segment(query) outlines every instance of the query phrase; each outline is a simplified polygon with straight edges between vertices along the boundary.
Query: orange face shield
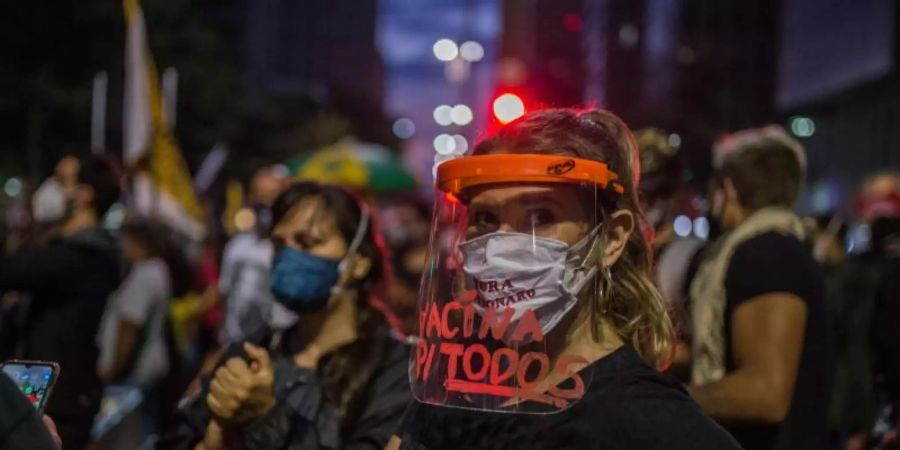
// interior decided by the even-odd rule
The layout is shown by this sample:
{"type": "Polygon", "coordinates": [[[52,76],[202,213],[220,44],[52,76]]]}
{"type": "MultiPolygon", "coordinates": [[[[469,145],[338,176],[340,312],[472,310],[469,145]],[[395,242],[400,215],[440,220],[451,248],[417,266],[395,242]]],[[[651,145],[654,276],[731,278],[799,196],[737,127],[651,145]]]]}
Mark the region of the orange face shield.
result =
{"type": "Polygon", "coordinates": [[[553,155],[523,154],[498,154],[466,157],[448,161],[438,167],[436,184],[438,189],[454,196],[469,188],[489,184],[514,183],[557,183],[590,184],[599,186],[602,190],[609,189],[620,195],[624,193],[624,187],[616,181],[619,175],[609,169],[605,163],[591,160],[553,155]]]}

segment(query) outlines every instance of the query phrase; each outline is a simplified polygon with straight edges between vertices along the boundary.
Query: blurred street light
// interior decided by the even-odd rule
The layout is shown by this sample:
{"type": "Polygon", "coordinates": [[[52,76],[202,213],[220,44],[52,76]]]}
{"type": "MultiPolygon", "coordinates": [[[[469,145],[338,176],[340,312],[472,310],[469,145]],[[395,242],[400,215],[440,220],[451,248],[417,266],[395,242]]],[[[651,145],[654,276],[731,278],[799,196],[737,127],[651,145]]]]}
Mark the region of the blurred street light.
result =
{"type": "Polygon", "coordinates": [[[452,125],[453,121],[451,117],[452,108],[448,105],[440,105],[436,107],[433,113],[433,117],[436,123],[442,126],[447,126],[452,125]]]}
{"type": "Polygon", "coordinates": [[[407,118],[400,118],[395,121],[392,128],[394,134],[399,138],[403,139],[407,139],[411,137],[415,132],[415,125],[411,119],[407,118]]]}
{"type": "Polygon", "coordinates": [[[453,154],[458,155],[462,155],[466,153],[468,149],[468,143],[467,139],[463,136],[458,134],[452,136],[454,144],[453,154]]]}
{"type": "Polygon", "coordinates": [[[483,59],[485,52],[483,46],[479,43],[475,41],[467,41],[462,44],[459,51],[461,58],[469,62],[477,62],[483,59]]]}
{"type": "Polygon", "coordinates": [[[451,155],[455,152],[456,148],[456,143],[454,139],[451,135],[447,134],[440,134],[435,138],[433,143],[435,151],[440,155],[445,155],[443,156],[451,155]]]}
{"type": "Polygon", "coordinates": [[[524,103],[520,97],[514,94],[506,93],[496,98],[493,103],[493,112],[498,121],[504,124],[508,123],[524,115],[525,113],[525,107],[524,103]]]}
{"type": "Polygon", "coordinates": [[[4,186],[4,190],[7,196],[15,198],[21,194],[23,186],[21,181],[17,178],[11,178],[6,181],[4,186]]]}
{"type": "Polygon", "coordinates": [[[790,128],[793,134],[798,137],[811,137],[815,131],[815,123],[810,117],[795,117],[791,119],[790,128]]]}
{"type": "Polygon", "coordinates": [[[450,113],[450,117],[453,123],[460,126],[464,126],[469,124],[473,119],[473,113],[471,109],[466,105],[462,104],[458,104],[452,108],[450,113]]]}
{"type": "Polygon", "coordinates": [[[459,49],[456,43],[452,40],[444,38],[444,39],[437,40],[433,46],[433,51],[436,58],[441,61],[446,62],[454,60],[459,54],[459,49]]]}

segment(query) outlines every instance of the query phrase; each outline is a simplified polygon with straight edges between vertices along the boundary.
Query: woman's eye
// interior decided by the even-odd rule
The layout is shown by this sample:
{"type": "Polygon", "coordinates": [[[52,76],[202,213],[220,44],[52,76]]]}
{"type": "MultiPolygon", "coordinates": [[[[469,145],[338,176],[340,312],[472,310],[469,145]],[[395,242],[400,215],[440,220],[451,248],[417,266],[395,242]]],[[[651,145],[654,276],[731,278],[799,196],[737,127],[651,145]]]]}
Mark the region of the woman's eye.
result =
{"type": "Polygon", "coordinates": [[[315,246],[317,243],[312,237],[304,233],[299,233],[294,236],[294,240],[295,244],[302,248],[302,249],[307,250],[315,246]]]}
{"type": "Polygon", "coordinates": [[[551,210],[544,208],[537,209],[533,209],[528,212],[528,218],[529,224],[533,227],[539,227],[548,225],[552,224],[556,222],[556,218],[555,214],[551,210]]]}
{"type": "Polygon", "coordinates": [[[497,226],[497,217],[493,214],[489,212],[485,211],[476,211],[471,215],[470,220],[470,226],[485,227],[497,226]]]}

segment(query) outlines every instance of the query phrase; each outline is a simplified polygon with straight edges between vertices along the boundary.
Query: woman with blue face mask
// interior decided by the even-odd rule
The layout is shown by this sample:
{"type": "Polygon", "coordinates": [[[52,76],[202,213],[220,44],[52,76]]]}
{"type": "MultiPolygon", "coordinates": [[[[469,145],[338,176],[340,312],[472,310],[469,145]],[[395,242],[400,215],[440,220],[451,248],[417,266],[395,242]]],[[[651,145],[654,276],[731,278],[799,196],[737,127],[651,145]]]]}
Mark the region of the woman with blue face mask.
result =
{"type": "Polygon", "coordinates": [[[273,226],[270,234],[275,250],[270,283],[277,302],[298,314],[299,322],[285,332],[269,337],[267,346],[244,343],[241,348],[229,349],[187,415],[192,433],[181,433],[176,447],[209,450],[224,448],[271,449],[382,448],[398,426],[409,396],[407,373],[407,347],[392,338],[382,315],[370,305],[370,295],[380,282],[382,256],[376,241],[369,212],[365,205],[340,187],[303,182],[291,186],[277,199],[272,209],[273,226]]]}

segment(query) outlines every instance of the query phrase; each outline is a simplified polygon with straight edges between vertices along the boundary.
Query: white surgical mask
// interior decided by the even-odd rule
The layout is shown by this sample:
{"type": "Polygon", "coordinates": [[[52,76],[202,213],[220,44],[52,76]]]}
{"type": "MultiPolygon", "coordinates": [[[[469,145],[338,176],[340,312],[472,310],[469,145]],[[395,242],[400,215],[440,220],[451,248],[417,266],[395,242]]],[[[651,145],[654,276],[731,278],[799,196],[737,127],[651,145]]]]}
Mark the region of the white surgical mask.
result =
{"type": "Polygon", "coordinates": [[[483,314],[485,309],[492,307],[500,313],[510,307],[514,312],[510,323],[515,324],[529,310],[533,310],[545,335],[576,305],[578,295],[596,275],[597,264],[593,256],[596,246],[594,242],[600,229],[599,226],[571,247],[562,241],[520,233],[506,232],[490,233],[459,244],[464,256],[463,270],[466,275],[467,289],[473,289],[479,294],[473,305],[479,314],[483,314]],[[584,258],[578,255],[586,245],[592,246],[584,258]]]}

